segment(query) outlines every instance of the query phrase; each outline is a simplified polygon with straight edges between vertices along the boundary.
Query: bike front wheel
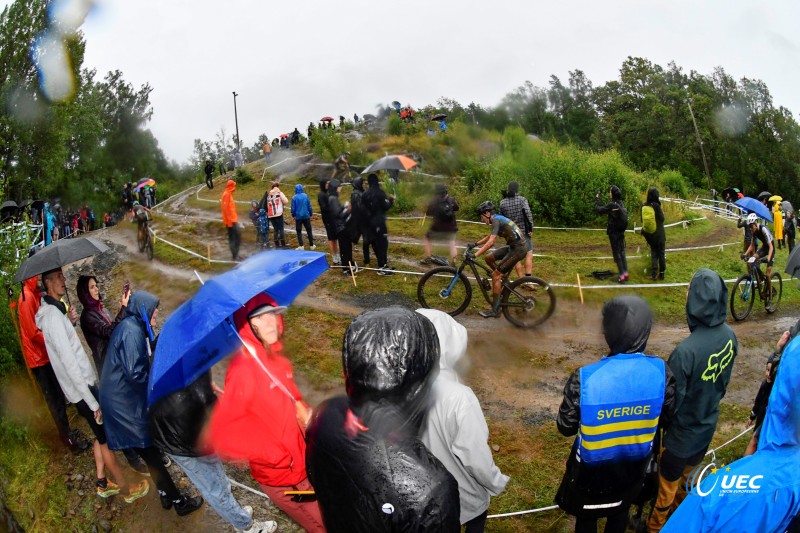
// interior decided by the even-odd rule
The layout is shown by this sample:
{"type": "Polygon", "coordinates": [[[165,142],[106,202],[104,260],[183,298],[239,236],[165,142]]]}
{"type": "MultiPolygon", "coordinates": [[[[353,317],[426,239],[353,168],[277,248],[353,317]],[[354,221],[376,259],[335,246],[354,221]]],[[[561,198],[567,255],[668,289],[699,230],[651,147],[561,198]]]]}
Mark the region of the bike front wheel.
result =
{"type": "Polygon", "coordinates": [[[526,276],[511,283],[503,292],[502,303],[503,313],[507,320],[519,328],[532,328],[544,322],[553,314],[556,304],[556,297],[554,292],[547,282],[536,277],[526,276]]]}
{"type": "Polygon", "coordinates": [[[765,305],[766,312],[771,314],[777,311],[782,294],[782,279],[779,273],[772,273],[770,277],[771,283],[771,296],[767,301],[765,305]]]}
{"type": "Polygon", "coordinates": [[[440,267],[429,270],[422,276],[418,284],[417,292],[418,300],[423,307],[442,311],[452,316],[462,313],[468,307],[472,294],[472,288],[464,273],[453,267],[440,267]]]}
{"type": "Polygon", "coordinates": [[[756,288],[754,285],[752,276],[749,274],[744,274],[736,280],[731,291],[730,306],[730,310],[733,317],[736,321],[740,321],[746,319],[749,315],[752,309],[757,293],[756,288]]]}

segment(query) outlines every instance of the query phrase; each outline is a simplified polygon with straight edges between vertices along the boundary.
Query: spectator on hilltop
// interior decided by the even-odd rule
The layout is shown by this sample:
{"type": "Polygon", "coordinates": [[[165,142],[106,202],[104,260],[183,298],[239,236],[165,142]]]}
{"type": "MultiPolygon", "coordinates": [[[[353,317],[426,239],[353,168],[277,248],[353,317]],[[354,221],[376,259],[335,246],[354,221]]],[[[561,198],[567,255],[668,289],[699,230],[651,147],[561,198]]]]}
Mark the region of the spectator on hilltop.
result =
{"type": "Polygon", "coordinates": [[[302,231],[305,228],[311,251],[316,249],[314,242],[311,221],[313,214],[313,209],[308,195],[304,192],[304,188],[302,184],[297,184],[295,187],[295,194],[292,199],[290,209],[292,218],[295,220],[295,226],[298,243],[298,250],[304,249],[304,245],[302,231]]]}
{"type": "Polygon", "coordinates": [[[233,198],[233,194],[236,188],[236,182],[228,179],[225,190],[222,196],[221,201],[222,221],[227,230],[229,247],[234,261],[239,260],[239,251],[241,239],[241,228],[238,219],[235,202],[233,198]]]}

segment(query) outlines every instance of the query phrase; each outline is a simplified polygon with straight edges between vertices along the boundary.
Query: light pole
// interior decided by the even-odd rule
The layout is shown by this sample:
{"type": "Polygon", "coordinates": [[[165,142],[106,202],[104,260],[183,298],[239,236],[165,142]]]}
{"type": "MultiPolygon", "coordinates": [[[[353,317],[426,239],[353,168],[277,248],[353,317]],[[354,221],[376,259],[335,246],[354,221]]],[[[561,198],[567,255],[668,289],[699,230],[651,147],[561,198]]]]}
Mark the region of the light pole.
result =
{"type": "Polygon", "coordinates": [[[236,97],[239,95],[234,91],[233,90],[234,106],[235,118],[236,130],[236,134],[237,152],[241,151],[240,150],[240,140],[238,126],[238,116],[236,104],[236,97]]]}

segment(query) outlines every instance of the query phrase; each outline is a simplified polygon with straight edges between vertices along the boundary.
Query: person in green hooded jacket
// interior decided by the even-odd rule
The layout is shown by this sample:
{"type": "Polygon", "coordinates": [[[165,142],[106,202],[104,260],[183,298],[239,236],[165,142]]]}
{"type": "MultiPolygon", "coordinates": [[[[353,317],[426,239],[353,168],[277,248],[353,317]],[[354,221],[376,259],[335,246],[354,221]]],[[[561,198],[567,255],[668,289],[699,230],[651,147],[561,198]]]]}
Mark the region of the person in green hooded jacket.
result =
{"type": "Polygon", "coordinates": [[[686,479],[695,467],[703,460],[715,432],[719,414],[719,403],[725,394],[738,350],[738,342],[733,330],[725,323],[727,316],[728,290],[722,278],[716,272],[704,268],[695,273],[689,287],[686,306],[687,321],[691,334],[672,351],[667,363],[676,379],[676,411],[669,427],[665,430],[659,470],[659,489],[657,499],[648,523],[650,533],[660,531],[670,514],[686,496],[686,479]]]}

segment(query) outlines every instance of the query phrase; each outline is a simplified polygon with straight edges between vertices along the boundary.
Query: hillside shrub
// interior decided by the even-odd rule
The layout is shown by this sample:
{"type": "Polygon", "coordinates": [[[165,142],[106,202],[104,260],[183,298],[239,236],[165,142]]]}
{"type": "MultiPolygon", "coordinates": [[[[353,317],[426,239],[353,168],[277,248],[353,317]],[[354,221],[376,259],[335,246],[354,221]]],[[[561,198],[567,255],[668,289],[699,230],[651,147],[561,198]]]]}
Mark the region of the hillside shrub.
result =
{"type": "Polygon", "coordinates": [[[684,198],[688,195],[688,187],[687,182],[683,175],[680,172],[672,170],[667,170],[660,173],[659,180],[663,185],[666,191],[671,194],[679,197],[684,198]]]}
{"type": "Polygon", "coordinates": [[[236,176],[235,180],[237,184],[242,185],[253,182],[254,179],[250,171],[243,167],[236,168],[236,176]]]}

